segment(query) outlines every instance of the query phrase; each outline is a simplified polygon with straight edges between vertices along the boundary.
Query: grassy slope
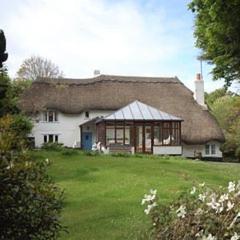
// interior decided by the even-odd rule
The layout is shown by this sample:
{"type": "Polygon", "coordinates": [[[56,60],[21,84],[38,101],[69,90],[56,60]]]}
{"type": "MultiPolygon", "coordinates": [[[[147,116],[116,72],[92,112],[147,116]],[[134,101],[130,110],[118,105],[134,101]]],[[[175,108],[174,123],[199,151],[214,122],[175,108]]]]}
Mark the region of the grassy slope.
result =
{"type": "Polygon", "coordinates": [[[143,212],[143,208],[140,204],[142,197],[151,188],[157,189],[160,199],[165,202],[169,201],[175,197],[182,191],[186,190],[191,187],[194,183],[205,182],[211,185],[224,185],[230,180],[237,180],[240,176],[240,165],[234,164],[210,163],[187,160],[180,158],[163,158],[151,156],[137,157],[88,156],[82,153],[78,153],[72,156],[65,156],[57,152],[47,152],[41,151],[34,154],[41,158],[49,158],[53,163],[50,170],[50,173],[61,187],[65,189],[66,205],[63,215],[63,223],[68,226],[69,234],[63,234],[62,239],[74,240],[111,239],[136,239],[140,232],[147,228],[149,223],[147,218],[143,212]]]}

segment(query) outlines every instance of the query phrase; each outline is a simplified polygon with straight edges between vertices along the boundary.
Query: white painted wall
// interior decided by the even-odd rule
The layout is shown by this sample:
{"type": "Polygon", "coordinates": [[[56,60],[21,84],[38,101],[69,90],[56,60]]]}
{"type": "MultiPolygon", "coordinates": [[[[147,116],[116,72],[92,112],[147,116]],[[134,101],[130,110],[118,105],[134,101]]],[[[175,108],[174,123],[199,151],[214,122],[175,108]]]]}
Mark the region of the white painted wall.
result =
{"type": "MultiPolygon", "coordinates": [[[[32,136],[35,137],[35,143],[36,147],[41,147],[44,142],[44,134],[54,134],[59,136],[58,142],[64,144],[64,146],[71,147],[78,141],[80,145],[80,140],[81,138],[80,133],[80,129],[79,125],[92,119],[97,117],[105,116],[113,112],[111,111],[106,111],[97,110],[93,111],[89,111],[89,118],[85,118],[85,112],[78,114],[65,114],[58,111],[58,122],[47,122],[43,121],[43,112],[33,119],[34,126],[32,130],[32,136]],[[38,121],[35,120],[38,119],[38,121]]],[[[84,131],[92,131],[94,126],[89,125],[90,129],[88,130],[84,127],[84,131]]],[[[95,130],[93,133],[93,143],[95,142],[96,136],[95,137],[95,130]]]]}
{"type": "Polygon", "coordinates": [[[182,146],[153,146],[153,154],[162,155],[182,155],[182,146]]]}
{"type": "Polygon", "coordinates": [[[215,144],[216,146],[216,154],[214,155],[210,155],[212,154],[206,155],[205,152],[205,145],[183,145],[183,156],[186,157],[191,157],[191,158],[195,157],[197,153],[201,153],[202,157],[223,158],[222,157],[222,153],[220,149],[221,144],[219,142],[215,141],[212,141],[205,144],[215,144]]]}

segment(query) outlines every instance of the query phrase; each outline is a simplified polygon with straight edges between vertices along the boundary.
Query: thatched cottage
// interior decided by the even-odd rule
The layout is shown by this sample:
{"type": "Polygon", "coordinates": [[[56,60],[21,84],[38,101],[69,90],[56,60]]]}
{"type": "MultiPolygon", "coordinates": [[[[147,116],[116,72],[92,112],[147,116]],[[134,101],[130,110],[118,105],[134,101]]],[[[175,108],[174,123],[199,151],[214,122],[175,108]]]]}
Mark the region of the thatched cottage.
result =
{"type": "Polygon", "coordinates": [[[203,81],[198,74],[195,83],[196,89],[194,94],[177,78],[139,77],[104,75],[99,75],[92,78],[86,79],[51,79],[41,78],[34,82],[31,87],[24,94],[20,103],[21,108],[32,117],[34,124],[32,135],[36,147],[41,147],[42,143],[53,142],[59,142],[68,147],[78,147],[89,151],[95,142],[99,142],[107,151],[114,152],[119,151],[124,152],[181,155],[188,157],[208,157],[221,158],[220,144],[225,140],[223,134],[216,120],[211,114],[204,103],[204,94],[203,81]]]}

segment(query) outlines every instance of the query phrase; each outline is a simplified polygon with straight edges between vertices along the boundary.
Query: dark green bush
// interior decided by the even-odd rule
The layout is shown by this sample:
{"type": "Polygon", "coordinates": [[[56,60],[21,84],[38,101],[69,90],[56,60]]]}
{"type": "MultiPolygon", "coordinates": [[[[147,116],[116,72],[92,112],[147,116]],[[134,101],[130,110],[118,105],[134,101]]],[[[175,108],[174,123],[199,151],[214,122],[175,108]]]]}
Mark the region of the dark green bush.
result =
{"type": "Polygon", "coordinates": [[[62,155],[69,156],[75,155],[79,153],[80,152],[76,149],[71,149],[68,148],[64,149],[61,151],[62,155]]]}
{"type": "Polygon", "coordinates": [[[60,151],[64,150],[63,144],[59,143],[55,143],[57,142],[53,143],[45,143],[42,145],[42,149],[52,151],[50,150],[56,151],[60,151]]]}

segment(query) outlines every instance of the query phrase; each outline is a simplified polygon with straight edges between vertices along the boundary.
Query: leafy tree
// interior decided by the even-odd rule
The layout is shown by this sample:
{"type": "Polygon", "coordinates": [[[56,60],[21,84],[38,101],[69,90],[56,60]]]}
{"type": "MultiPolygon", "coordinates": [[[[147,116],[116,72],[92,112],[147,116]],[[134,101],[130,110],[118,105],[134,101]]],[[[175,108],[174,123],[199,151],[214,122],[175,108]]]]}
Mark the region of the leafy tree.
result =
{"type": "Polygon", "coordinates": [[[216,0],[192,0],[188,7],[195,15],[195,30],[194,34],[196,38],[196,46],[203,50],[203,54],[202,58],[209,61],[209,63],[214,64],[213,73],[213,78],[216,80],[221,78],[225,79],[226,86],[230,86],[233,81],[240,79],[240,8],[240,0],[230,0],[226,1],[216,0]]]}
{"type": "Polygon", "coordinates": [[[19,240],[33,240],[56,239],[63,228],[60,222],[60,214],[63,204],[62,192],[52,181],[47,174],[47,162],[34,159],[26,152],[24,142],[22,136],[18,134],[18,129],[16,132],[16,124],[14,124],[15,119],[12,116],[8,115],[0,118],[0,190],[0,239],[19,240]]]}
{"type": "Polygon", "coordinates": [[[4,67],[3,66],[3,62],[5,62],[7,60],[8,56],[9,55],[5,52],[6,50],[6,39],[3,31],[0,28],[0,68],[4,67]]]}
{"type": "Polygon", "coordinates": [[[59,78],[63,77],[63,72],[59,70],[59,67],[49,60],[38,56],[33,56],[29,58],[25,60],[24,60],[17,73],[17,78],[27,80],[31,80],[33,81],[37,79],[37,77],[59,78]]]}
{"type": "Polygon", "coordinates": [[[240,161],[240,96],[236,95],[230,92],[227,92],[223,95],[224,92],[223,89],[219,89],[207,95],[206,101],[212,112],[218,121],[221,128],[223,129],[226,140],[222,147],[223,153],[224,151],[225,156],[232,157],[237,157],[240,161]]]}

